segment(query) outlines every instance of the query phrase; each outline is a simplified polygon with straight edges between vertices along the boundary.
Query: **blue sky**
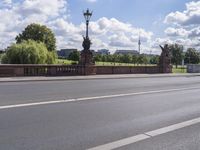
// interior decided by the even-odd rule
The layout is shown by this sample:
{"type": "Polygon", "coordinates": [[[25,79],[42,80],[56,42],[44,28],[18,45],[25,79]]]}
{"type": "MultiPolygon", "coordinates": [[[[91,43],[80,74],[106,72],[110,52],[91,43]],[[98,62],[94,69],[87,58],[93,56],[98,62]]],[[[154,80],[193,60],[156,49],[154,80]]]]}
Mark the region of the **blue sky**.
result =
{"type": "Polygon", "coordinates": [[[190,1],[188,0],[150,0],[149,2],[146,0],[98,0],[95,2],[87,2],[84,0],[69,0],[68,2],[70,11],[71,13],[71,20],[75,23],[80,23],[82,20],[82,16],[81,12],[86,8],[89,8],[94,11],[94,14],[93,19],[96,20],[99,18],[104,17],[112,18],[113,17],[121,21],[131,23],[137,26],[140,26],[145,28],[150,29],[154,22],[160,20],[158,19],[163,19],[164,21],[165,16],[169,13],[177,10],[181,11],[185,9],[185,3],[190,1]]]}
{"type": "Polygon", "coordinates": [[[94,11],[90,26],[90,36],[93,43],[92,48],[96,50],[98,49],[105,48],[109,49],[113,51],[117,49],[137,49],[138,34],[141,33],[142,45],[142,51],[147,54],[150,50],[156,53],[160,53],[159,44],[172,43],[184,44],[185,47],[194,47],[198,49],[200,48],[199,40],[200,32],[200,5],[200,1],[194,0],[113,0],[1,0],[0,5],[0,15],[1,19],[0,28],[0,47],[3,48],[7,46],[14,41],[15,36],[21,32],[27,25],[34,22],[35,23],[45,24],[54,31],[57,39],[57,48],[77,48],[81,50],[82,35],[85,33],[84,19],[82,15],[82,11],[88,8],[94,11]]]}
{"type": "Polygon", "coordinates": [[[71,12],[71,16],[70,18],[73,23],[78,24],[83,21],[82,14],[79,12],[82,12],[85,8],[89,8],[94,11],[94,14],[92,20],[96,20],[99,18],[104,17],[113,18],[113,17],[123,22],[127,22],[130,23],[139,28],[143,28],[149,31],[150,31],[154,32],[156,37],[161,37],[165,36],[164,33],[164,29],[165,29],[167,25],[162,23],[168,13],[176,11],[183,11],[185,8],[185,4],[191,0],[150,0],[148,3],[148,0],[98,0],[95,2],[87,2],[84,0],[70,0],[68,1],[70,12],[71,12]]]}

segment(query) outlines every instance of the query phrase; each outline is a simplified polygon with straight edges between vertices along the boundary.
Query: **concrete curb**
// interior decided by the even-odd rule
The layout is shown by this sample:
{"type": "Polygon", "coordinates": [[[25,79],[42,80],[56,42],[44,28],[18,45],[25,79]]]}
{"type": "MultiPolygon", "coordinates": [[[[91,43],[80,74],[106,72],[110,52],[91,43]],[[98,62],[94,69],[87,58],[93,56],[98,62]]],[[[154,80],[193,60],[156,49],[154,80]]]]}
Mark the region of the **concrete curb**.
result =
{"type": "Polygon", "coordinates": [[[200,76],[199,72],[198,74],[156,74],[152,75],[148,74],[144,74],[120,75],[105,75],[87,76],[82,76],[58,77],[25,77],[21,78],[23,77],[16,78],[18,77],[10,78],[0,78],[0,83],[11,82],[31,82],[36,81],[34,82],[47,81],[62,81],[79,80],[95,80],[112,79],[118,79],[135,78],[157,78],[174,77],[191,77],[200,76]]]}

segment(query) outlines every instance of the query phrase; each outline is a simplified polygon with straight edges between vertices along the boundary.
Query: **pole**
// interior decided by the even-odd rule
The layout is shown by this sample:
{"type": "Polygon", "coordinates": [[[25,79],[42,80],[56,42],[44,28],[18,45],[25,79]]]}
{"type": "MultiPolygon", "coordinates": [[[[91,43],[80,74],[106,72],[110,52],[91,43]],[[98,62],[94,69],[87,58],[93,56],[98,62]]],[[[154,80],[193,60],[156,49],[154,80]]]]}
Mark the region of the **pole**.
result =
{"type": "Polygon", "coordinates": [[[86,38],[88,38],[88,32],[89,20],[87,20],[86,23],[86,38]]]}

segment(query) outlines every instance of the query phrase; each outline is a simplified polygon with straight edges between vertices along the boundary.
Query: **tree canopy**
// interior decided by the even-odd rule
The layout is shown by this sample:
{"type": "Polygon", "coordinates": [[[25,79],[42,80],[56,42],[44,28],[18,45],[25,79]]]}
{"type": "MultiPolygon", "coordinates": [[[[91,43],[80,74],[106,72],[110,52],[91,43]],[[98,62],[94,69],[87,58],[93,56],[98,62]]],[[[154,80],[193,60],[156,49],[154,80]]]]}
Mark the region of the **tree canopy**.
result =
{"type": "Polygon", "coordinates": [[[200,53],[194,48],[188,48],[185,54],[185,63],[188,64],[198,64],[200,61],[200,53]]]}
{"type": "Polygon", "coordinates": [[[171,51],[171,58],[172,56],[171,60],[172,64],[176,65],[176,69],[177,67],[177,66],[181,64],[183,57],[182,53],[183,55],[183,46],[181,45],[175,44],[170,45],[169,47],[171,51]]]}
{"type": "Polygon", "coordinates": [[[158,64],[159,60],[159,56],[157,55],[148,55],[142,54],[138,55],[124,54],[126,55],[118,54],[112,54],[106,55],[100,54],[96,54],[94,57],[95,61],[98,62],[105,62],[120,63],[124,63],[141,64],[148,64],[146,63],[154,64],[158,64]]]}
{"type": "Polygon", "coordinates": [[[75,61],[79,61],[80,57],[80,52],[78,51],[74,51],[70,53],[68,57],[69,60],[75,61]]]}
{"type": "Polygon", "coordinates": [[[39,42],[43,42],[46,46],[48,51],[55,51],[56,49],[56,41],[54,33],[47,27],[48,26],[33,23],[33,24],[28,25],[23,32],[19,34],[16,38],[17,43],[20,43],[24,41],[25,40],[33,40],[39,42]]]}
{"type": "Polygon", "coordinates": [[[55,59],[55,52],[49,52],[46,47],[44,43],[40,42],[37,42],[33,40],[26,40],[28,41],[24,41],[18,44],[14,44],[9,47],[6,52],[2,59],[2,63],[11,64],[48,64],[46,63],[50,64],[54,63],[55,59]]]}

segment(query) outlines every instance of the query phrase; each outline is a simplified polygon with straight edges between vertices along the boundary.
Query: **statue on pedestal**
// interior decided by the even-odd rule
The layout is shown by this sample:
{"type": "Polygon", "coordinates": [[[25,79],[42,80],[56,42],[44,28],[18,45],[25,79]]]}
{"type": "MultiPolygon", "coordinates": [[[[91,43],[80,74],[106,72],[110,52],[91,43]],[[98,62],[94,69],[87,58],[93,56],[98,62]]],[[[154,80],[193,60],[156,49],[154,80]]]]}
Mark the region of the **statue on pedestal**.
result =
{"type": "Polygon", "coordinates": [[[161,57],[160,55],[159,65],[161,73],[172,73],[171,59],[170,54],[170,50],[167,43],[166,45],[165,43],[165,45],[163,48],[160,44],[160,48],[162,49],[161,57]]]}
{"type": "Polygon", "coordinates": [[[94,65],[93,56],[92,52],[90,51],[90,47],[92,43],[91,42],[89,38],[90,37],[83,37],[84,40],[83,41],[82,45],[84,49],[83,50],[81,53],[81,57],[80,62],[81,65],[94,65]]]}
{"type": "Polygon", "coordinates": [[[92,43],[91,42],[89,38],[90,37],[84,37],[83,35],[83,41],[82,45],[85,51],[86,50],[90,50],[90,47],[92,43]]]}

